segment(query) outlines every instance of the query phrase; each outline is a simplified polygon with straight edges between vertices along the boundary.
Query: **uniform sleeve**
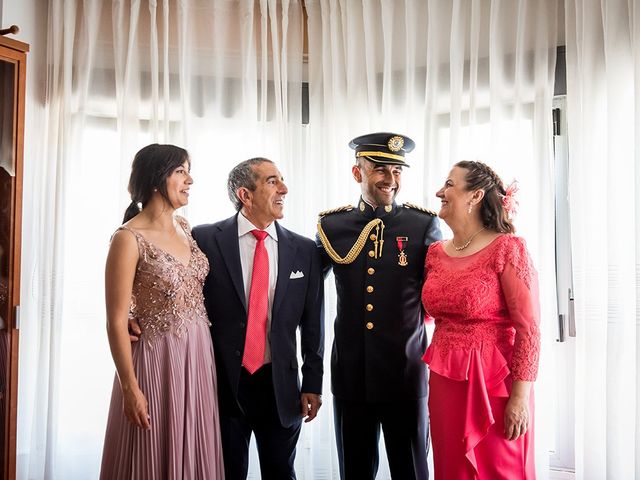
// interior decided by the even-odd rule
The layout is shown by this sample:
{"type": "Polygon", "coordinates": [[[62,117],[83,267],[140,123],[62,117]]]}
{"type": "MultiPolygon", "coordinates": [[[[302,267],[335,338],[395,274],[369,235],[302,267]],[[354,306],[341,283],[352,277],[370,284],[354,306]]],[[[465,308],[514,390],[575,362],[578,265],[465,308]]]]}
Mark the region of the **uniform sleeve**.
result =
{"type": "Polygon", "coordinates": [[[325,249],[320,239],[319,233],[316,233],[315,241],[317,250],[320,257],[322,273],[323,275],[323,279],[327,277],[332,267],[331,259],[325,249]]]}
{"type": "Polygon", "coordinates": [[[432,217],[424,239],[424,243],[427,248],[433,243],[442,239],[442,235],[439,224],[439,221],[437,217],[432,217]]]}
{"type": "Polygon", "coordinates": [[[300,325],[301,352],[303,359],[302,374],[303,378],[301,392],[321,394],[322,390],[324,343],[324,285],[320,255],[316,247],[311,252],[310,278],[306,296],[304,309],[300,325]]]}
{"type": "Polygon", "coordinates": [[[500,280],[502,289],[512,322],[516,332],[513,354],[511,361],[511,372],[514,380],[533,381],[537,378],[540,348],[540,336],[539,323],[540,319],[539,294],[537,272],[533,266],[524,241],[518,237],[514,237],[505,244],[505,251],[500,255],[499,266],[501,273],[500,280]]]}

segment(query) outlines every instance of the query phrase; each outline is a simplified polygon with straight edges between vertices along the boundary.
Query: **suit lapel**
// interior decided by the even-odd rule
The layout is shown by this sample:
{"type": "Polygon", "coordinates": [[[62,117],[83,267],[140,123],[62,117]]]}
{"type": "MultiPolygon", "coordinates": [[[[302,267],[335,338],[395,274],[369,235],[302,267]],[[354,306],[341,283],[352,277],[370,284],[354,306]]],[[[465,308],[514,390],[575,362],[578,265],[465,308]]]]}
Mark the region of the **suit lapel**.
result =
{"type": "Polygon", "coordinates": [[[272,321],[276,316],[278,309],[284,298],[290,279],[291,270],[297,251],[297,246],[290,235],[288,231],[283,228],[276,222],[276,228],[278,236],[278,274],[272,311],[272,321]]]}
{"type": "Polygon", "coordinates": [[[223,261],[229,273],[230,278],[245,309],[247,312],[246,298],[244,288],[241,263],[240,258],[237,219],[237,214],[220,227],[221,231],[217,238],[218,243],[223,261]]]}

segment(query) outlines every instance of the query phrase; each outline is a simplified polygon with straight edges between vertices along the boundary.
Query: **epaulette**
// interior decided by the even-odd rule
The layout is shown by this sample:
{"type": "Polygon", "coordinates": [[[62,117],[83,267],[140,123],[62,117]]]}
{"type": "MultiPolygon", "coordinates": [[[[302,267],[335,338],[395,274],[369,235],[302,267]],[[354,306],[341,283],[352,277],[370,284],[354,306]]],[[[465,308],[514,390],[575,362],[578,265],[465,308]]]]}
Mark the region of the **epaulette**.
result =
{"type": "Polygon", "coordinates": [[[351,205],[348,205],[340,207],[323,211],[318,214],[319,217],[322,217],[331,214],[346,211],[350,211],[354,209],[355,208],[351,205]]]}
{"type": "Polygon", "coordinates": [[[402,205],[406,208],[414,209],[428,214],[432,216],[437,216],[437,213],[432,210],[410,203],[406,203],[406,202],[402,205]]]}

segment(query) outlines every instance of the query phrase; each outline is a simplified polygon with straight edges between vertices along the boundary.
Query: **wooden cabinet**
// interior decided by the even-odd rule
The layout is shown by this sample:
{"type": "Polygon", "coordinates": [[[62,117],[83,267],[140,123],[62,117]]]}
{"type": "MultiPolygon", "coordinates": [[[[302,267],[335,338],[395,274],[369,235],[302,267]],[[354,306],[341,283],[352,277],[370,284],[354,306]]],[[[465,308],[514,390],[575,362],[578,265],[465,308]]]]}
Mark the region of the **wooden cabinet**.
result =
{"type": "Polygon", "coordinates": [[[19,321],[22,214],[22,196],[23,150],[26,76],[26,55],[29,49],[27,44],[8,38],[0,36],[0,479],[14,479],[16,475],[16,428],[17,406],[18,364],[18,333],[19,321]]]}

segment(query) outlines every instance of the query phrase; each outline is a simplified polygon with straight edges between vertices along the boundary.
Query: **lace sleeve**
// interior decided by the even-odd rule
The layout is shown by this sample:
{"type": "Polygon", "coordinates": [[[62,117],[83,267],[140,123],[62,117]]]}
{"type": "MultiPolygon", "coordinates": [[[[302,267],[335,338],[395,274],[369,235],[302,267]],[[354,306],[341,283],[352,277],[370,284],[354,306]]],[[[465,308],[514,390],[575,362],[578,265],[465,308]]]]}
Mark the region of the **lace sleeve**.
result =
{"type": "Polygon", "coordinates": [[[517,237],[512,237],[511,241],[505,243],[504,253],[498,257],[502,259],[500,280],[502,289],[512,322],[516,331],[514,348],[511,363],[511,370],[514,380],[534,381],[537,376],[540,347],[540,337],[539,322],[540,316],[538,282],[537,273],[534,268],[523,240],[517,237]]]}
{"type": "Polygon", "coordinates": [[[509,264],[513,268],[518,278],[526,284],[528,289],[531,284],[532,276],[536,273],[523,238],[511,235],[507,235],[501,245],[496,259],[497,265],[497,270],[501,275],[509,264]]]}

